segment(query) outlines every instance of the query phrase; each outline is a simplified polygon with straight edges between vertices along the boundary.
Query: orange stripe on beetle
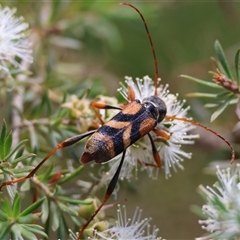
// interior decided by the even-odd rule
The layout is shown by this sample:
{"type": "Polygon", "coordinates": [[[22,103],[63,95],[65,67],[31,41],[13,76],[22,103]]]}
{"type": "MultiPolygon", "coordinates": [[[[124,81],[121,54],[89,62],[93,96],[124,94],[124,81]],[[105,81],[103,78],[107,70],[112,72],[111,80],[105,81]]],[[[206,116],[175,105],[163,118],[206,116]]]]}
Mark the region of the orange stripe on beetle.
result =
{"type": "Polygon", "coordinates": [[[141,110],[142,106],[141,104],[135,101],[131,102],[127,105],[127,107],[122,110],[122,113],[125,114],[129,114],[134,115],[136,114],[141,110]]]}
{"type": "Polygon", "coordinates": [[[124,122],[113,120],[111,120],[104,125],[118,129],[121,129],[127,127],[132,123],[128,122],[124,122]]]}
{"type": "Polygon", "coordinates": [[[95,132],[88,140],[86,144],[84,153],[80,161],[83,163],[85,163],[89,162],[93,160],[98,163],[105,162],[106,162],[106,159],[110,159],[116,156],[114,149],[114,142],[111,136],[105,135],[101,134],[103,133],[95,132]]]}
{"type": "Polygon", "coordinates": [[[152,130],[153,130],[156,124],[156,120],[155,120],[152,118],[148,118],[144,120],[143,120],[140,125],[140,129],[139,129],[141,136],[143,136],[150,132],[152,130]]]}
{"type": "Polygon", "coordinates": [[[131,145],[131,137],[132,125],[127,128],[126,129],[123,134],[124,149],[125,149],[131,145]]]}

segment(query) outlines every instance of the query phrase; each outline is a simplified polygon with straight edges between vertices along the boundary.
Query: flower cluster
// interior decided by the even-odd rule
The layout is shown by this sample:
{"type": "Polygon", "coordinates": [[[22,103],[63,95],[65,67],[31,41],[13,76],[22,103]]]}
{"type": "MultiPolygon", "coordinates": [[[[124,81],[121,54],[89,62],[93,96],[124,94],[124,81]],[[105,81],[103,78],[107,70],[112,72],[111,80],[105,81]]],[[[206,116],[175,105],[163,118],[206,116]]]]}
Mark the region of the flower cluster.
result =
{"type": "Polygon", "coordinates": [[[19,67],[19,63],[14,58],[17,57],[25,61],[32,62],[32,58],[31,53],[33,52],[29,48],[30,44],[26,37],[25,31],[27,30],[28,24],[23,21],[23,17],[13,17],[17,9],[9,9],[8,7],[4,7],[4,8],[0,6],[0,17],[1,21],[0,28],[0,70],[4,70],[5,72],[9,72],[8,63],[12,64],[16,67],[19,67]]]}
{"type": "Polygon", "coordinates": [[[151,232],[149,223],[151,220],[151,218],[146,218],[142,220],[141,221],[142,210],[138,208],[137,207],[135,211],[132,219],[127,217],[126,209],[125,206],[122,207],[123,211],[122,212],[121,208],[119,204],[117,212],[118,216],[117,215],[118,220],[116,221],[115,226],[111,227],[103,232],[100,232],[96,231],[95,234],[95,238],[93,239],[109,239],[107,240],[116,239],[121,240],[126,239],[147,240],[154,239],[158,240],[163,239],[158,237],[157,236],[159,229],[154,227],[153,228],[151,232]]]}
{"type": "MultiPolygon", "coordinates": [[[[64,103],[62,105],[63,108],[67,108],[70,110],[69,113],[69,120],[73,119],[78,121],[76,125],[80,126],[79,127],[79,131],[82,133],[87,132],[89,129],[94,128],[98,128],[100,123],[99,124],[99,119],[96,118],[96,115],[91,107],[89,107],[91,102],[87,96],[88,95],[88,91],[86,91],[82,97],[79,97],[75,95],[71,95],[68,100],[64,103]]],[[[109,97],[101,95],[96,96],[96,101],[112,105],[117,105],[117,99],[114,97],[109,97]]],[[[101,115],[105,122],[109,120],[116,114],[118,110],[108,110],[100,109],[99,111],[101,115]]]]}
{"type": "Polygon", "coordinates": [[[232,171],[229,167],[225,170],[221,170],[217,166],[217,172],[218,182],[214,184],[214,188],[200,186],[200,191],[207,203],[202,207],[202,213],[206,216],[206,220],[200,220],[199,222],[206,231],[211,234],[207,236],[198,238],[199,240],[214,239],[239,239],[240,235],[240,223],[239,218],[240,214],[240,164],[237,164],[237,167],[235,171],[232,171]]]}
{"type": "MultiPolygon", "coordinates": [[[[118,205],[117,216],[117,221],[111,226],[106,227],[107,229],[102,231],[96,230],[96,229],[92,231],[94,231],[93,238],[89,237],[88,239],[97,240],[97,239],[106,240],[124,240],[128,239],[143,240],[149,240],[154,239],[159,240],[163,239],[161,237],[157,237],[159,230],[159,229],[154,226],[151,230],[151,228],[150,224],[151,218],[146,218],[142,220],[141,221],[142,214],[142,210],[137,207],[134,213],[132,218],[128,218],[126,208],[127,207],[118,205]]],[[[72,230],[68,230],[70,231],[70,236],[73,240],[77,239],[77,234],[73,233],[72,230]]]]}
{"type": "MultiPolygon", "coordinates": [[[[153,132],[150,133],[153,139],[158,151],[164,167],[165,173],[167,177],[171,175],[170,170],[171,166],[176,172],[177,167],[183,169],[181,162],[186,158],[191,158],[191,153],[187,153],[181,149],[181,145],[186,144],[192,144],[194,143],[193,139],[197,138],[199,135],[188,134],[189,131],[195,128],[191,123],[182,121],[164,119],[163,121],[157,124],[156,129],[164,130],[169,137],[167,140],[160,137],[153,132]]],[[[125,178],[130,179],[134,171],[136,176],[139,168],[148,170],[148,175],[153,178],[157,176],[157,169],[149,165],[155,164],[152,152],[152,148],[148,136],[145,136],[127,149],[126,155],[120,176],[121,180],[125,178]]],[[[142,79],[137,78],[135,83],[130,77],[126,77],[126,87],[124,84],[119,90],[123,97],[128,101],[127,94],[127,87],[130,86],[133,90],[135,94],[135,98],[141,101],[146,98],[154,95],[155,90],[154,83],[150,77],[146,76],[142,79]]],[[[157,96],[165,102],[167,109],[167,116],[185,117],[189,109],[189,107],[184,108],[185,101],[178,101],[177,99],[178,95],[171,94],[168,90],[168,85],[159,85],[157,92],[157,96]]],[[[111,172],[115,172],[118,165],[119,156],[117,156],[114,160],[109,163],[111,166],[111,172]]]]}

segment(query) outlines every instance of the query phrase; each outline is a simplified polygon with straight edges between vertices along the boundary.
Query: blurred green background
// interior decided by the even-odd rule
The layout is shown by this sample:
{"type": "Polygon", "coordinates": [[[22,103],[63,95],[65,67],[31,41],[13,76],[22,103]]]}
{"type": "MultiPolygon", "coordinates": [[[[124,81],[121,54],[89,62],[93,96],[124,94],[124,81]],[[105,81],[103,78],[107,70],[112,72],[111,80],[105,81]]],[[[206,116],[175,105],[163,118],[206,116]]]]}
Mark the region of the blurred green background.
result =
{"type": "MultiPolygon", "coordinates": [[[[32,66],[33,77],[43,79],[46,88],[57,92],[62,88],[71,93],[78,93],[84,88],[90,87],[94,84],[93,90],[109,96],[116,96],[120,81],[124,81],[124,76],[141,77],[147,75],[154,77],[154,68],[152,55],[144,27],[138,14],[131,9],[124,6],[119,6],[119,1],[22,1],[0,1],[3,6],[16,7],[18,16],[24,16],[26,22],[29,22],[36,40],[33,46],[35,60],[32,66]]],[[[231,1],[129,1],[141,11],[147,22],[153,41],[157,56],[159,69],[162,83],[170,85],[169,90],[173,93],[179,93],[179,99],[185,99],[185,93],[206,90],[193,83],[178,76],[181,74],[187,74],[198,78],[211,80],[208,70],[214,71],[215,67],[210,58],[215,55],[213,46],[215,39],[219,40],[224,49],[228,60],[233,65],[234,55],[240,44],[240,3],[231,1]]],[[[202,201],[196,190],[199,184],[212,185],[217,179],[213,176],[205,174],[203,170],[212,160],[229,160],[230,152],[224,144],[210,133],[200,129],[195,129],[202,135],[199,141],[185,149],[193,153],[193,158],[183,163],[185,170],[173,173],[171,178],[166,181],[163,170],[159,176],[158,180],[152,180],[144,175],[139,176],[138,180],[123,184],[118,194],[121,203],[126,203],[130,217],[136,206],[142,207],[144,217],[153,217],[152,223],[157,225],[160,229],[159,235],[167,239],[191,239],[202,235],[203,231],[198,223],[198,218],[190,209],[191,204],[202,205],[202,201]]],[[[204,102],[200,99],[187,99],[187,103],[192,107],[189,116],[215,130],[232,141],[231,131],[237,120],[232,108],[223,114],[212,125],[209,121],[212,112],[203,108],[204,102]]],[[[8,120],[9,106],[3,104],[0,115],[8,120]]],[[[116,208],[108,210],[107,214],[115,216],[116,208]]]]}

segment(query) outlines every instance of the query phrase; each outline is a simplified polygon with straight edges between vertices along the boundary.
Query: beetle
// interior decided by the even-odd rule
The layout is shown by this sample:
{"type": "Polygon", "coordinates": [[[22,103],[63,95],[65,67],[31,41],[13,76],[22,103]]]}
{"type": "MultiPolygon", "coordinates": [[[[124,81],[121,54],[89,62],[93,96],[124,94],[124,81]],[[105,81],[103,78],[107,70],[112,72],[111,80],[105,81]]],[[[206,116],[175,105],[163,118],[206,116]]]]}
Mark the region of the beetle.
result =
{"type": "Polygon", "coordinates": [[[84,231],[97,214],[105,204],[113,192],[117,182],[125,157],[126,149],[144,136],[147,135],[150,141],[155,164],[145,163],[141,163],[150,166],[160,168],[162,164],[159,154],[152,138],[149,132],[153,131],[167,141],[171,137],[165,132],[155,128],[163,119],[184,121],[203,128],[219,137],[230,147],[232,156],[231,163],[234,161],[235,157],[234,149],[230,143],[216,132],[201,124],[192,120],[182,117],[168,116],[166,106],[163,100],[157,96],[158,81],[159,77],[157,60],[150,33],[144,18],[140,11],[134,6],[128,3],[121,3],[121,4],[132,8],[137,11],[141,18],[145,27],[150,44],[154,62],[155,74],[155,79],[154,83],[155,87],[155,92],[153,96],[147,97],[140,102],[140,100],[136,99],[134,91],[129,85],[128,90],[128,98],[129,102],[122,108],[117,106],[114,106],[99,102],[93,102],[90,104],[101,124],[99,128],[67,139],[60,143],[48,153],[42,161],[26,176],[16,179],[4,182],[0,187],[0,191],[3,186],[10,185],[24,180],[33,177],[37,171],[56,151],[72,145],[85,138],[89,137],[86,143],[84,151],[80,159],[81,164],[86,164],[93,161],[97,163],[102,163],[107,162],[117,155],[122,154],[119,165],[114,175],[109,184],[105,194],[104,199],[93,215],[91,217],[79,230],[78,239],[81,239],[84,231]],[[105,123],[102,119],[98,109],[116,109],[120,111],[112,119],[105,123]]]}

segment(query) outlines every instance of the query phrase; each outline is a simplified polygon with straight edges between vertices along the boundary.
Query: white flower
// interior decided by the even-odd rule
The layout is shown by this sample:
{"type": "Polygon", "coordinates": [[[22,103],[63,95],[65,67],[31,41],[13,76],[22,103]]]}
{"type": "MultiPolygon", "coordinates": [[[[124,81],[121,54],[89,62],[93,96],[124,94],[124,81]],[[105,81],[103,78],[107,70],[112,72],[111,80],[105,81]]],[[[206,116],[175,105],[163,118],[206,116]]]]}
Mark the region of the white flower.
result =
{"type": "Polygon", "coordinates": [[[118,218],[114,226],[107,229],[102,232],[95,231],[95,235],[93,239],[118,240],[150,240],[154,239],[159,240],[163,238],[157,237],[159,230],[159,229],[155,227],[151,230],[151,225],[150,227],[149,223],[151,220],[151,218],[146,218],[142,220],[141,219],[142,212],[143,211],[138,208],[137,207],[135,211],[132,219],[128,218],[125,206],[123,206],[121,210],[121,208],[119,204],[117,214],[118,214],[118,218]]]}
{"type": "MultiPolygon", "coordinates": [[[[196,127],[188,122],[173,120],[172,121],[165,119],[163,121],[157,124],[156,128],[163,130],[171,137],[168,140],[162,139],[153,132],[150,133],[156,146],[162,162],[167,177],[170,176],[170,167],[176,172],[177,168],[183,169],[181,162],[186,158],[191,158],[191,153],[187,153],[181,149],[181,145],[194,143],[193,139],[197,138],[199,136],[186,133],[196,127]]],[[[138,171],[146,170],[150,178],[157,178],[158,176],[159,168],[151,166],[146,166],[146,164],[156,164],[153,156],[151,144],[148,136],[145,136],[127,148],[124,161],[121,169],[119,178],[122,180],[125,179],[129,180],[134,177],[138,178],[138,171]]],[[[155,91],[154,82],[147,76],[142,79],[137,79],[135,84],[131,77],[126,77],[126,82],[128,86],[122,85],[119,91],[128,102],[127,94],[127,86],[132,88],[135,93],[135,98],[142,102],[143,99],[154,95],[155,91]]],[[[183,108],[185,101],[177,101],[177,95],[170,94],[168,90],[168,85],[164,86],[160,85],[157,90],[158,94],[157,96],[165,102],[167,109],[167,116],[185,117],[190,107],[183,108]]],[[[105,167],[100,169],[99,178],[95,175],[91,175],[95,182],[97,183],[92,190],[93,191],[102,187],[103,186],[108,187],[109,183],[116,172],[123,154],[120,154],[106,163],[110,167],[107,172],[105,167]]],[[[118,184],[113,193],[115,197],[119,188],[118,184]]]]}
{"type": "Polygon", "coordinates": [[[202,207],[202,211],[205,216],[206,214],[206,220],[200,220],[199,222],[206,231],[210,233],[208,236],[198,238],[198,240],[215,239],[240,239],[240,175],[240,164],[237,164],[237,167],[235,171],[233,171],[229,168],[225,170],[220,170],[217,165],[217,172],[218,182],[213,185],[215,189],[207,186],[206,188],[200,185],[200,191],[207,203],[202,207]]]}
{"type": "Polygon", "coordinates": [[[7,72],[9,71],[7,65],[8,63],[13,64],[16,68],[20,65],[14,58],[17,57],[28,62],[32,62],[31,50],[29,48],[30,45],[28,40],[26,39],[26,35],[24,32],[28,27],[27,23],[23,22],[23,17],[15,17],[13,16],[17,9],[10,9],[7,7],[2,8],[0,5],[0,17],[1,21],[0,26],[0,68],[7,72]]]}
{"type": "MultiPolygon", "coordinates": [[[[157,124],[156,129],[164,130],[169,136],[168,140],[162,138],[158,136],[153,132],[150,132],[158,151],[164,167],[166,176],[170,176],[170,170],[171,166],[176,172],[176,167],[183,168],[181,164],[184,158],[191,158],[191,153],[186,153],[181,149],[181,145],[186,144],[194,144],[193,140],[199,136],[186,133],[195,128],[195,126],[188,122],[174,120],[172,121],[164,119],[163,121],[157,124]]],[[[137,172],[140,164],[141,169],[146,169],[150,177],[155,177],[157,173],[158,169],[151,166],[146,166],[146,164],[155,164],[152,152],[151,144],[148,136],[145,136],[127,149],[125,160],[121,171],[120,178],[131,178],[132,176],[133,169],[135,169],[135,176],[137,172]]],[[[165,102],[167,109],[167,116],[185,117],[190,107],[183,108],[185,101],[177,101],[177,95],[170,94],[168,90],[168,85],[160,85],[157,90],[157,96],[165,102]]],[[[155,90],[154,83],[150,77],[146,76],[142,79],[137,78],[135,83],[130,77],[126,77],[126,84],[132,88],[135,94],[135,98],[141,101],[147,97],[154,96],[155,90]]],[[[120,92],[127,101],[127,87],[123,84],[120,92]]],[[[112,161],[111,161],[110,164],[114,164],[116,169],[118,165],[112,161]]],[[[119,161],[121,155],[116,157],[119,161]]]]}

